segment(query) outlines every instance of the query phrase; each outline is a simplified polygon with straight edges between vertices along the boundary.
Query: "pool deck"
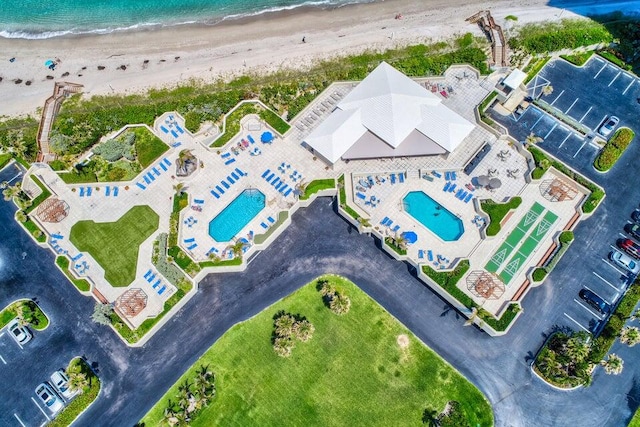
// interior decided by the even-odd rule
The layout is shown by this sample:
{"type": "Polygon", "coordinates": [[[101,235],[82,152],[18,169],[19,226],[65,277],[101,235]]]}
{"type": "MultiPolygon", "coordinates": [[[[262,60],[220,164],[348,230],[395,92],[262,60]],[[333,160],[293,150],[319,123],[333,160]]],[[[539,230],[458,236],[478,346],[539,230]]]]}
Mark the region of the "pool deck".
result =
{"type": "MultiPolygon", "coordinates": [[[[282,228],[269,231],[280,212],[287,211],[289,215],[308,202],[299,202],[295,191],[299,185],[317,179],[345,177],[347,203],[372,224],[369,230],[381,239],[406,231],[415,231],[419,240],[407,248],[406,260],[418,266],[428,265],[437,270],[453,268],[461,259],[469,259],[472,268],[457,285],[488,312],[500,314],[525,282],[533,266],[539,262],[557,235],[577,213],[582,196],[570,201],[552,202],[543,197],[539,185],[553,178],[551,170],[542,180],[526,183],[527,161],[504,136],[499,138],[478,124],[457,150],[445,156],[339,161],[330,168],[301,145],[301,141],[330,113],[337,100],[345,96],[355,85],[350,82],[333,83],[298,115],[290,121],[291,130],[282,136],[255,115],[250,115],[241,120],[241,131],[221,148],[210,147],[218,132],[214,127],[197,134],[173,131],[179,127],[184,129],[184,121],[179,114],[168,112],[157,118],[151,130],[171,148],[131,182],[76,184],[66,184],[47,165],[37,164],[32,167],[24,181],[34,196],[40,191],[28,177],[31,173],[41,179],[55,197],[65,200],[70,206],[69,215],[59,223],[37,222],[50,235],[58,234],[64,237],[48,245],[52,251],[67,251],[70,258],[79,254],[68,238],[71,227],[79,220],[116,221],[134,205],[148,205],[161,217],[158,231],[140,246],[136,279],[127,288],[115,288],[105,281],[103,269],[86,252],[81,259],[87,263],[75,270],[73,275],[88,279],[96,293],[113,303],[126,289],[141,288],[148,296],[146,308],[138,315],[125,319],[134,327],[161,312],[165,301],[177,290],[172,286],[160,296],[143,277],[149,269],[157,271],[151,262],[154,241],[160,233],[168,233],[175,184],[183,183],[190,202],[180,213],[178,245],[196,262],[209,260],[211,251],[223,259],[234,258],[227,244],[217,242],[209,236],[209,222],[246,188],[259,189],[266,197],[266,207],[238,233],[236,239],[247,239],[242,266],[206,267],[191,279],[195,284],[208,273],[235,271],[246,268],[247,260],[276,237],[282,228]],[[526,265],[517,271],[499,298],[480,298],[467,288],[467,277],[483,268],[517,223],[535,201],[559,217],[529,256],[526,265]],[[462,220],[465,232],[456,242],[444,242],[403,210],[402,200],[408,191],[423,191],[462,220]],[[490,239],[484,236],[484,226],[477,224],[480,200],[489,198],[499,203],[517,195],[523,198],[523,203],[505,222],[499,235],[490,239]],[[177,178],[175,165],[181,150],[190,150],[202,165],[193,174],[184,178],[177,178]],[[486,142],[492,149],[469,177],[461,171],[467,163],[486,142]],[[489,173],[502,181],[501,188],[491,190],[474,187],[472,177],[489,173]],[[456,172],[454,192],[443,191],[448,172],[456,172]],[[264,131],[271,131],[276,137],[271,143],[262,143],[259,138],[264,131]],[[255,244],[254,237],[275,230],[265,243],[255,244]],[[459,188],[471,196],[468,202],[455,197],[459,188]],[[360,184],[371,175],[376,183],[365,188],[360,184]],[[392,228],[380,224],[385,216],[394,221],[392,228]],[[172,123],[171,132],[164,132],[168,123],[172,123]],[[395,184],[391,184],[391,173],[397,178],[395,184]],[[429,250],[435,261],[427,261],[429,250]],[[113,187],[118,187],[118,196],[113,195],[113,187]],[[90,186],[92,191],[90,196],[84,191],[90,186]]],[[[443,103],[475,123],[474,107],[490,92],[495,77],[479,77],[471,67],[451,67],[441,78],[415,79],[421,84],[440,80],[455,90],[443,103]]],[[[186,300],[195,294],[195,288],[186,300]]]]}

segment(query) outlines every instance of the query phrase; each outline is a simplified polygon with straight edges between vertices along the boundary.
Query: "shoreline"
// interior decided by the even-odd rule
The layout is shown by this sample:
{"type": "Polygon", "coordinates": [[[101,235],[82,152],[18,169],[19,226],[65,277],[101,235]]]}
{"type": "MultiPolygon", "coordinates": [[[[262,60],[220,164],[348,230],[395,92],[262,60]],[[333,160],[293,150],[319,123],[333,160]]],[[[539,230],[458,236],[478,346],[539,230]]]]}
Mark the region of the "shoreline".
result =
{"type": "Polygon", "coordinates": [[[429,0],[428,9],[412,0],[388,0],[379,2],[354,4],[328,9],[305,7],[231,20],[213,25],[196,24],[102,34],[86,34],[43,39],[0,39],[0,51],[5,52],[0,69],[0,91],[6,102],[0,108],[0,117],[32,114],[51,95],[54,81],[66,81],[83,84],[85,96],[140,93],[151,88],[174,87],[185,81],[211,82],[220,79],[228,80],[243,74],[265,74],[285,68],[305,69],[319,60],[369,51],[384,50],[432,40],[449,39],[457,34],[471,33],[483,36],[478,26],[464,21],[468,17],[490,5],[497,22],[508,28],[504,18],[508,14],[518,16],[518,25],[580,16],[569,11],[548,6],[546,0],[528,0],[523,4],[516,0],[481,1],[449,0],[429,0]],[[44,66],[46,60],[60,58],[59,64],[53,72],[44,66]],[[9,57],[17,57],[14,63],[7,62],[9,57]],[[400,12],[403,19],[394,19],[400,12]]]}

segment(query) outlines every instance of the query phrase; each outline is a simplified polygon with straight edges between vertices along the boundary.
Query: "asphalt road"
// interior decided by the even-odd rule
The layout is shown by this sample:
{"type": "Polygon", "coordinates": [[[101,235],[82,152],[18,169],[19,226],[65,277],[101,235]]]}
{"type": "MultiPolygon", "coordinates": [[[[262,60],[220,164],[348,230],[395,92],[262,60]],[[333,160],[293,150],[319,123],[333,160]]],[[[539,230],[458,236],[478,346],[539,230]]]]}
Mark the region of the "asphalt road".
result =
{"type": "MultiPolygon", "coordinates": [[[[524,301],[524,312],[511,332],[505,337],[492,338],[472,327],[463,327],[463,321],[441,299],[415,278],[411,268],[390,258],[380,250],[376,241],[351,229],[334,211],[330,199],[321,199],[294,215],[293,223],[271,247],[257,256],[244,273],[210,275],[201,284],[197,295],[142,348],[127,348],[108,328],[93,324],[89,319],[94,301],[81,295],[53,265],[53,254],[37,247],[12,219],[15,208],[9,203],[0,203],[0,219],[4,225],[0,231],[0,306],[22,297],[36,298],[52,320],[52,327],[37,336],[31,346],[0,368],[0,380],[5,386],[5,399],[0,399],[0,425],[18,425],[13,413],[19,413],[40,426],[31,398],[36,385],[74,356],[82,355],[97,368],[104,385],[100,397],[76,425],[133,426],[178,377],[233,324],[248,318],[321,274],[328,273],[342,274],[352,280],[481,389],[492,403],[497,426],[622,426],[637,406],[640,392],[635,379],[640,371],[633,349],[614,348],[626,361],[624,374],[616,377],[606,376],[598,367],[591,387],[571,392],[555,391],[534,377],[529,370],[529,361],[553,327],[562,319],[566,305],[571,303],[581,284],[580,273],[589,269],[587,254],[600,254],[640,196],[640,189],[634,187],[626,177],[626,169],[623,164],[604,177],[620,191],[611,193],[595,216],[576,229],[576,241],[544,285],[531,291],[524,301]]],[[[635,145],[627,159],[637,158],[639,153],[635,145]]],[[[14,171],[4,171],[0,177],[10,176],[14,171]]]]}

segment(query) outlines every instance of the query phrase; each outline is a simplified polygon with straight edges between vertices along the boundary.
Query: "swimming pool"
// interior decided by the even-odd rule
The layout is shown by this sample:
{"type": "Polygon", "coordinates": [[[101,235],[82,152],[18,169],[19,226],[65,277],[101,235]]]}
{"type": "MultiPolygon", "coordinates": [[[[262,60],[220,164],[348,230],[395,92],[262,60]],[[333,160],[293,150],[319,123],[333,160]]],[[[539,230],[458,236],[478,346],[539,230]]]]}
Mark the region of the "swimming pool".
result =
{"type": "Polygon", "coordinates": [[[209,235],[215,240],[219,242],[228,242],[258,214],[265,206],[265,195],[257,189],[246,189],[239,195],[221,212],[209,223],[209,235]]]}
{"type": "Polygon", "coordinates": [[[425,193],[421,191],[415,191],[407,194],[403,200],[405,211],[432,232],[445,241],[455,241],[459,239],[464,232],[464,227],[462,221],[448,210],[438,203],[425,193]]]}

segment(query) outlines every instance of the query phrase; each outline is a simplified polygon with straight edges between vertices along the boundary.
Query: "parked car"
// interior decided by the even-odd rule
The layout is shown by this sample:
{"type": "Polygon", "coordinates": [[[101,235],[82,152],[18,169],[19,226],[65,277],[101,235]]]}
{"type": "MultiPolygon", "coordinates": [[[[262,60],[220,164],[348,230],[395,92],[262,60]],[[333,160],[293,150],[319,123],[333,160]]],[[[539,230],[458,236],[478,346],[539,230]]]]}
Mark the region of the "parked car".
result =
{"type": "Polygon", "coordinates": [[[633,213],[631,214],[631,218],[636,222],[640,223],[640,209],[635,209],[633,213]]]}
{"type": "Polygon", "coordinates": [[[601,126],[599,129],[599,133],[603,136],[606,137],[610,135],[618,124],[619,122],[619,118],[615,116],[610,116],[601,126]]]}
{"type": "Polygon", "coordinates": [[[624,252],[637,259],[640,259],[640,246],[630,239],[619,239],[617,243],[619,248],[623,250],[624,252]]]}
{"type": "Polygon", "coordinates": [[[609,257],[614,263],[623,268],[627,270],[633,274],[637,274],[640,273],[640,264],[627,255],[615,250],[610,252],[609,257]]]}
{"type": "Polygon", "coordinates": [[[608,314],[611,309],[610,305],[599,296],[592,291],[588,289],[582,289],[579,293],[580,298],[582,299],[599,312],[603,314],[608,314]]]}
{"type": "Polygon", "coordinates": [[[70,388],[69,379],[64,370],[60,369],[52,374],[50,378],[50,382],[54,387],[59,394],[67,400],[69,400],[78,393],[70,388]]]}
{"type": "Polygon", "coordinates": [[[624,228],[625,232],[626,232],[636,239],[640,239],[640,224],[626,224],[624,228]]]}
{"type": "Polygon", "coordinates": [[[48,383],[44,382],[39,385],[36,389],[35,392],[38,397],[43,404],[54,414],[60,411],[64,406],[62,399],[57,396],[53,391],[48,383]]]}
{"type": "Polygon", "coordinates": [[[15,341],[22,345],[28,343],[32,338],[32,334],[27,327],[20,324],[19,320],[15,317],[8,325],[8,329],[9,333],[15,341]]]}

